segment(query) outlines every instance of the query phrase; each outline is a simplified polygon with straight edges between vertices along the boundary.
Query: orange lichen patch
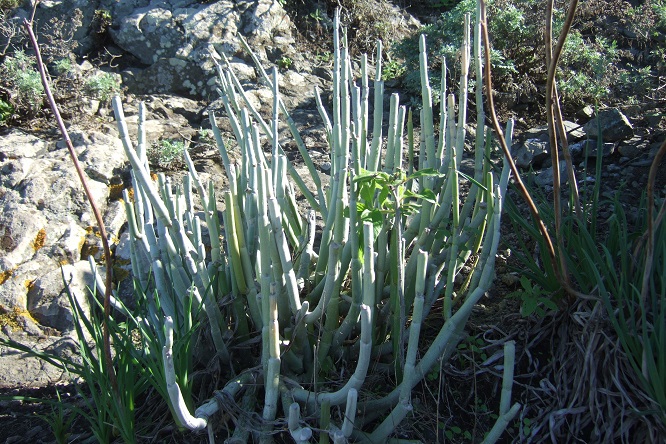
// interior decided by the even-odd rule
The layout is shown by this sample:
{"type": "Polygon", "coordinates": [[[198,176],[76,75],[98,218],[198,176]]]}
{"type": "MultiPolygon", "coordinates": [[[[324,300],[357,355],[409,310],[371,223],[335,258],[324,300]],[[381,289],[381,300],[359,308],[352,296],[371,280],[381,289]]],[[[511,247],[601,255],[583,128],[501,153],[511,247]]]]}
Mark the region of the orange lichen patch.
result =
{"type": "MultiPolygon", "coordinates": [[[[127,198],[130,203],[133,203],[135,200],[135,193],[133,187],[130,187],[125,189],[127,192],[127,198]]],[[[118,201],[122,203],[126,202],[125,201],[124,196],[118,199],[118,201]]]]}
{"type": "Polygon", "coordinates": [[[42,228],[37,234],[32,244],[33,246],[33,250],[36,252],[42,248],[45,244],[46,236],[46,232],[45,228],[42,228]]]}
{"type": "Polygon", "coordinates": [[[27,310],[16,307],[10,310],[0,306],[0,327],[8,326],[12,331],[21,330],[26,323],[20,318],[27,318],[31,320],[36,323],[38,323],[27,310]]]}
{"type": "Polygon", "coordinates": [[[109,194],[108,198],[112,201],[121,200],[123,194],[124,186],[121,182],[121,184],[113,184],[109,186],[109,194]]]}
{"type": "Polygon", "coordinates": [[[99,231],[96,227],[90,226],[89,226],[85,228],[86,233],[89,235],[93,235],[99,238],[101,238],[101,235],[99,231]]]}
{"type": "Polygon", "coordinates": [[[1,271],[0,274],[0,285],[1,285],[9,279],[13,274],[15,270],[16,269],[8,269],[10,270],[1,271]]]}

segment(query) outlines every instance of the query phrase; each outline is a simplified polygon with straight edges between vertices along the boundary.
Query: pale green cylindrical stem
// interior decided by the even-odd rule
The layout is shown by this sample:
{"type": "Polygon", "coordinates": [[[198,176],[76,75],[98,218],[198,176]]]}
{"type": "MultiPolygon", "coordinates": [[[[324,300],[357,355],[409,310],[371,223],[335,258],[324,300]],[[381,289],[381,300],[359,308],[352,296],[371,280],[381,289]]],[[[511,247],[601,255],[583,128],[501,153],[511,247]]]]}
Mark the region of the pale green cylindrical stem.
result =
{"type": "Polygon", "coordinates": [[[298,443],[308,443],[312,435],[312,430],[307,427],[304,428],[300,426],[300,405],[297,403],[292,403],[289,408],[288,425],[289,430],[290,434],[294,440],[298,443]]]}
{"type": "Polygon", "coordinates": [[[424,293],[426,277],[426,272],[428,256],[427,252],[419,250],[417,254],[417,273],[415,277],[415,295],[412,314],[412,322],[409,329],[409,337],[403,375],[403,380],[401,387],[400,399],[408,401],[411,397],[411,393],[412,385],[410,380],[413,376],[417,353],[424,308],[424,293]]]}
{"type": "MultiPolygon", "coordinates": [[[[502,174],[499,183],[499,187],[501,194],[505,196],[511,171],[509,166],[508,161],[505,156],[503,166],[502,174]]],[[[505,132],[505,140],[508,147],[512,146],[512,140],[514,125],[514,119],[509,119],[506,125],[505,132]]]]}
{"type": "Polygon", "coordinates": [[[504,361],[503,380],[499,414],[504,415],[509,412],[511,400],[512,387],[514,378],[515,352],[515,341],[507,341],[504,346],[504,361]]]}
{"type": "Polygon", "coordinates": [[[482,444],[494,444],[499,439],[501,435],[520,410],[521,406],[519,403],[515,403],[507,413],[498,417],[493,427],[482,442],[482,444]]]}
{"type": "Polygon", "coordinates": [[[321,431],[320,433],[319,444],[329,444],[329,435],[328,431],[330,426],[330,410],[331,406],[330,401],[326,399],[322,401],[320,408],[320,414],[319,423],[321,431]]]}
{"type": "Polygon", "coordinates": [[[341,429],[342,432],[345,438],[349,438],[353,430],[356,414],[356,409],[358,397],[358,392],[355,388],[351,388],[348,393],[345,411],[345,415],[341,429]]]}
{"type": "Polygon", "coordinates": [[[263,415],[265,423],[264,433],[273,429],[272,422],[275,418],[277,410],[278,404],[280,373],[281,359],[280,361],[279,336],[278,309],[276,287],[274,283],[270,286],[269,305],[269,313],[270,321],[268,325],[269,335],[268,342],[268,352],[270,356],[267,363],[267,367],[265,377],[265,397],[263,415]]]}
{"type": "Polygon", "coordinates": [[[279,392],[280,368],[281,362],[279,358],[270,357],[268,361],[267,375],[265,389],[265,397],[263,413],[263,418],[265,426],[263,431],[265,436],[271,432],[273,428],[273,422],[276,416],[278,404],[279,392]]]}
{"type": "Polygon", "coordinates": [[[273,178],[273,183],[278,184],[278,168],[277,161],[279,150],[278,136],[279,102],[278,74],[277,67],[273,67],[272,73],[273,79],[272,85],[273,99],[272,140],[273,143],[272,148],[272,160],[271,162],[273,178]]]}
{"type": "Polygon", "coordinates": [[[393,352],[395,359],[394,365],[397,378],[401,378],[405,362],[404,357],[404,331],[406,320],[406,304],[410,304],[410,301],[405,299],[404,249],[402,235],[402,213],[398,202],[395,202],[396,207],[391,238],[391,247],[389,251],[390,257],[390,273],[389,273],[391,288],[392,324],[391,338],[393,343],[393,352]]]}
{"type": "Polygon", "coordinates": [[[309,279],[311,266],[315,253],[313,248],[316,234],[316,221],[315,212],[311,210],[307,215],[307,240],[301,254],[297,276],[297,281],[305,280],[309,279]]]}
{"type": "Polygon", "coordinates": [[[385,160],[384,171],[389,173],[394,171],[395,153],[395,143],[396,127],[398,119],[399,97],[397,93],[391,95],[390,101],[387,146],[385,160]]]}
{"type": "Polygon", "coordinates": [[[317,108],[321,118],[324,123],[324,127],[327,138],[329,145],[332,143],[332,126],[327,112],[323,105],[320,94],[319,88],[315,85],[315,97],[317,108]]]}
{"type": "Polygon", "coordinates": [[[452,234],[450,238],[450,254],[448,264],[447,284],[444,298],[443,309],[444,319],[450,319],[452,310],[452,296],[455,276],[458,266],[458,254],[459,242],[458,244],[460,222],[459,217],[459,180],[457,172],[458,156],[458,151],[452,153],[449,172],[452,189],[452,221],[451,228],[452,234]]]}
{"type": "Polygon", "coordinates": [[[207,425],[207,419],[194,417],[189,411],[177,382],[174,365],[172,348],[173,344],[173,320],[168,315],[165,319],[166,341],[162,351],[167,389],[172,407],[179,423],[191,430],[203,430],[207,425]]]}
{"type": "MultiPolygon", "coordinates": [[[[426,147],[426,167],[430,168],[434,167],[435,154],[434,131],[432,107],[432,91],[429,83],[427,55],[426,48],[425,34],[421,34],[419,41],[419,56],[421,79],[421,86],[423,113],[422,129],[426,147]]],[[[432,186],[426,185],[426,189],[432,186]]],[[[430,182],[426,180],[426,184],[430,182]]]]}
{"type": "Polygon", "coordinates": [[[211,110],[209,113],[209,120],[219,153],[220,153],[225,171],[228,175],[228,169],[230,161],[228,155],[226,147],[220,133],[219,127],[217,126],[215,113],[211,110]]]}
{"type": "Polygon", "coordinates": [[[446,148],[443,162],[440,168],[441,173],[448,171],[450,159],[453,151],[455,150],[456,131],[455,112],[455,98],[454,94],[449,94],[447,97],[447,125],[445,141],[446,140],[446,148]]]}
{"type": "MultiPolygon", "coordinates": [[[[408,112],[407,123],[408,145],[408,158],[407,175],[410,176],[414,173],[414,135],[413,114],[411,106],[408,112]]],[[[408,190],[415,191],[413,184],[413,179],[409,179],[406,185],[408,190]]]]}
{"type": "Polygon", "coordinates": [[[138,123],[137,146],[137,154],[138,158],[142,161],[146,169],[148,169],[149,165],[147,157],[146,142],[145,122],[145,118],[146,110],[145,104],[143,101],[139,103],[138,114],[138,123]]]}
{"type": "Polygon", "coordinates": [[[381,144],[383,136],[382,132],[383,110],[384,83],[381,79],[382,61],[382,41],[378,39],[377,46],[376,65],[375,69],[374,94],[373,129],[371,148],[366,165],[366,169],[370,171],[378,171],[381,155],[381,144]]]}
{"type": "Polygon", "coordinates": [[[324,279],[325,284],[318,304],[312,311],[306,315],[305,322],[308,324],[314,322],[322,316],[323,311],[331,297],[339,273],[340,263],[340,258],[341,250],[340,245],[336,243],[332,243],[329,249],[328,266],[328,270],[324,279]]]}
{"type": "Polygon", "coordinates": [[[461,68],[460,85],[458,109],[458,124],[456,138],[456,154],[458,159],[462,159],[462,155],[464,146],[466,129],[465,125],[467,113],[467,107],[468,85],[470,58],[470,14],[466,13],[464,21],[464,29],[463,44],[461,50],[461,68]]]}
{"type": "Polygon", "coordinates": [[[166,226],[171,226],[171,220],[167,208],[155,188],[150,177],[150,173],[146,170],[143,162],[132,147],[121,102],[119,96],[113,97],[113,106],[115,115],[118,125],[120,136],[126,155],[131,163],[134,174],[141,187],[146,191],[147,196],[151,203],[156,214],[166,226]]]}
{"type": "Polygon", "coordinates": [[[372,323],[370,307],[363,305],[361,307],[361,333],[359,357],[355,371],[344,386],[335,392],[325,393],[317,393],[298,388],[293,390],[293,395],[295,400],[301,402],[306,402],[312,405],[316,402],[320,403],[327,399],[331,405],[340,405],[345,402],[350,389],[359,390],[365,380],[371,358],[372,346],[372,323]]]}
{"type": "Polygon", "coordinates": [[[409,400],[400,400],[398,403],[387,417],[373,432],[368,439],[372,443],[380,443],[387,442],[389,435],[393,433],[396,428],[413,408],[409,400]]]}
{"type": "Polygon", "coordinates": [[[367,62],[367,54],[363,54],[361,57],[361,102],[359,111],[361,120],[361,126],[359,130],[361,143],[359,151],[360,151],[359,159],[361,168],[366,168],[367,156],[367,142],[368,120],[368,98],[369,94],[367,62]]]}
{"type": "Polygon", "coordinates": [[[289,303],[292,313],[295,314],[301,307],[299,292],[290,252],[288,247],[286,238],[282,227],[282,223],[280,211],[276,198],[270,198],[268,204],[269,214],[274,240],[281,260],[283,274],[286,281],[286,285],[289,298],[289,303]]]}
{"type": "Polygon", "coordinates": [[[403,169],[402,162],[403,164],[403,139],[405,119],[406,110],[406,106],[400,106],[398,111],[398,115],[396,125],[396,130],[394,146],[394,168],[401,170],[403,169]]]}
{"type": "MultiPolygon", "coordinates": [[[[338,151],[341,144],[342,135],[341,120],[341,71],[344,67],[344,63],[341,59],[339,31],[340,26],[339,9],[336,9],[334,16],[333,25],[334,69],[333,67],[333,104],[332,121],[333,119],[331,154],[331,174],[335,177],[338,170],[337,161],[338,151]]],[[[335,200],[335,194],[331,197],[335,200]]]]}
{"type": "Polygon", "coordinates": [[[374,323],[375,297],[376,293],[375,286],[375,264],[374,241],[374,228],[372,223],[368,222],[363,222],[364,244],[364,256],[363,279],[363,304],[369,307],[371,311],[371,317],[374,323]]]}
{"type": "Polygon", "coordinates": [[[447,85],[447,71],[446,58],[443,56],[442,61],[441,83],[440,90],[440,114],[439,139],[436,156],[439,162],[440,163],[434,167],[438,170],[442,165],[445,153],[448,148],[446,145],[446,139],[447,129],[446,125],[447,119],[446,91],[447,85]]]}

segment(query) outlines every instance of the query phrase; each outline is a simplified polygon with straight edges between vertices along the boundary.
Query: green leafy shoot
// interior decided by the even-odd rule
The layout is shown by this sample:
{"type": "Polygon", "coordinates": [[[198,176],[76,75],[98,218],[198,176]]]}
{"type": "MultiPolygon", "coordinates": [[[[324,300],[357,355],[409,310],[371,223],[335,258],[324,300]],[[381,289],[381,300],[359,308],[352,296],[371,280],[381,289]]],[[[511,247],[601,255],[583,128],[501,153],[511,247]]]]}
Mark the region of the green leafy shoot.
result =
{"type": "Polygon", "coordinates": [[[537,284],[533,285],[529,278],[522,276],[520,280],[522,289],[514,291],[507,296],[521,300],[521,306],[520,311],[522,316],[527,317],[531,316],[533,314],[539,317],[543,317],[546,313],[547,310],[557,310],[558,308],[556,303],[551,299],[550,295],[546,292],[537,284]]]}

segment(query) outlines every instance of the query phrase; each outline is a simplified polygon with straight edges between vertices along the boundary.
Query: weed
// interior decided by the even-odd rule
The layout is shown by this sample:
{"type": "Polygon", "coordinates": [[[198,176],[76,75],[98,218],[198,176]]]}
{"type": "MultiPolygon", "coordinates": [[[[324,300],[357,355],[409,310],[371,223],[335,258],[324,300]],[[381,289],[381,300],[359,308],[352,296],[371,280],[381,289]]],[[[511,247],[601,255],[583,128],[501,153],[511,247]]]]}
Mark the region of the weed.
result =
{"type": "Polygon", "coordinates": [[[9,93],[9,103],[13,105],[15,109],[27,111],[33,114],[41,109],[44,96],[44,91],[39,74],[35,68],[35,58],[26,54],[23,50],[19,50],[12,55],[6,57],[1,66],[0,75],[0,80],[6,87],[9,93]]]}
{"type": "Polygon", "coordinates": [[[116,76],[110,73],[101,73],[89,78],[85,81],[85,90],[90,96],[103,102],[107,102],[116,94],[120,91],[120,85],[116,76]]]}
{"type": "Polygon", "coordinates": [[[395,60],[390,60],[384,63],[382,71],[382,81],[390,80],[398,78],[402,76],[406,72],[406,68],[404,64],[394,59],[395,60]]]}
{"type": "Polygon", "coordinates": [[[293,64],[293,60],[286,56],[282,56],[277,62],[278,67],[283,70],[288,70],[293,64]]]}
{"type": "Polygon", "coordinates": [[[147,155],[150,163],[161,168],[169,169],[178,168],[183,165],[183,155],[186,149],[184,142],[170,139],[165,139],[156,144],[152,145],[148,150],[147,155]]]}
{"type": "Polygon", "coordinates": [[[528,277],[523,276],[519,279],[523,289],[512,292],[506,296],[522,300],[521,301],[521,305],[520,312],[523,317],[528,317],[534,314],[538,317],[542,317],[546,314],[546,310],[556,310],[558,309],[557,305],[548,293],[543,290],[538,284],[533,284],[528,277]]]}
{"type": "Polygon", "coordinates": [[[53,67],[54,73],[58,76],[72,71],[72,66],[73,68],[72,61],[68,58],[63,58],[54,62],[53,67]]]}
{"type": "Polygon", "coordinates": [[[13,106],[9,103],[1,99],[0,100],[0,124],[5,122],[9,120],[15,113],[15,110],[13,106]]]}

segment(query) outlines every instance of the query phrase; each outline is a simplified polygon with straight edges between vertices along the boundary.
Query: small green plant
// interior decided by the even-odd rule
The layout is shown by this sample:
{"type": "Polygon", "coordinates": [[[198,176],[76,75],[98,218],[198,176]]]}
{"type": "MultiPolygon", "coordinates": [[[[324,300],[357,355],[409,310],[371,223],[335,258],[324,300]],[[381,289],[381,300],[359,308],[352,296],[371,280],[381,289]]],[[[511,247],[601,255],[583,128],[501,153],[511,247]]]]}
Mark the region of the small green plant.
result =
{"type": "Polygon", "coordinates": [[[54,62],[53,66],[54,74],[59,76],[66,73],[70,72],[72,69],[72,61],[68,58],[63,58],[54,62]]]}
{"type": "Polygon", "coordinates": [[[277,62],[278,67],[283,70],[287,70],[290,69],[293,64],[293,60],[290,57],[286,56],[282,56],[277,62]]]}
{"type": "Polygon", "coordinates": [[[486,345],[482,337],[478,336],[469,336],[466,340],[457,345],[459,362],[463,367],[467,362],[480,363],[488,359],[487,353],[482,349],[486,345]]]}
{"type": "Polygon", "coordinates": [[[527,276],[521,276],[520,281],[522,289],[510,293],[507,297],[510,297],[520,299],[521,303],[520,314],[525,317],[528,317],[534,314],[538,317],[543,317],[546,313],[547,310],[558,310],[557,304],[553,300],[550,294],[546,293],[538,284],[533,284],[527,276]]]}
{"type": "Polygon", "coordinates": [[[472,434],[468,430],[464,430],[457,426],[453,426],[444,430],[444,434],[447,439],[457,442],[461,442],[463,440],[469,442],[472,438],[472,434]]]}
{"type": "Polygon", "coordinates": [[[116,76],[110,73],[99,73],[85,80],[85,84],[84,87],[86,91],[90,96],[103,102],[108,102],[116,94],[120,91],[120,84],[116,76]]]}
{"type": "Polygon", "coordinates": [[[5,100],[0,99],[0,123],[6,122],[7,121],[14,115],[15,111],[13,106],[9,103],[4,101],[5,100]]]}
{"type": "Polygon", "coordinates": [[[319,8],[316,9],[316,10],[308,15],[309,18],[313,20],[318,24],[319,24],[323,21],[325,17],[325,13],[319,8]]]}
{"type": "Polygon", "coordinates": [[[26,54],[24,51],[20,50],[11,55],[6,57],[1,66],[0,73],[0,79],[8,90],[10,95],[9,102],[18,110],[23,110],[32,114],[36,113],[42,106],[44,95],[44,91],[39,74],[35,68],[35,58],[26,54]]]}
{"type": "Polygon", "coordinates": [[[398,78],[402,76],[407,70],[406,66],[398,60],[393,59],[388,61],[387,61],[383,67],[382,74],[382,80],[386,81],[398,78]]]}
{"type": "Polygon", "coordinates": [[[48,424],[52,431],[55,439],[58,444],[66,444],[71,433],[71,427],[77,416],[71,410],[66,407],[61,398],[60,393],[56,391],[58,401],[55,405],[51,404],[51,413],[44,415],[37,415],[48,424]]]}
{"type": "Polygon", "coordinates": [[[317,50],[317,52],[315,56],[315,60],[320,63],[325,64],[330,64],[333,60],[333,54],[329,51],[323,51],[317,50]]]}
{"type": "Polygon", "coordinates": [[[183,165],[183,155],[186,147],[183,141],[170,139],[164,139],[150,147],[147,154],[149,160],[152,164],[161,168],[169,169],[178,168],[183,165]]]}

